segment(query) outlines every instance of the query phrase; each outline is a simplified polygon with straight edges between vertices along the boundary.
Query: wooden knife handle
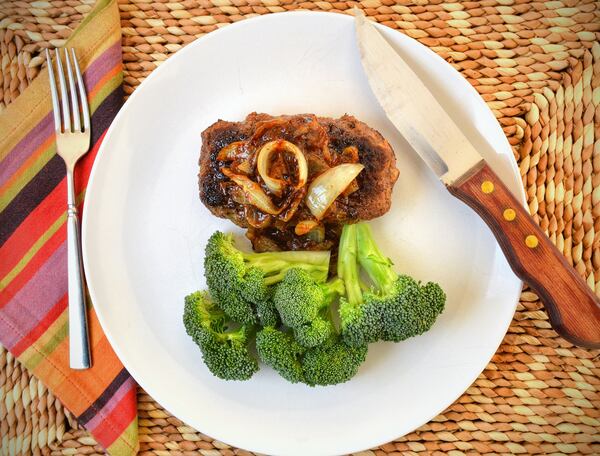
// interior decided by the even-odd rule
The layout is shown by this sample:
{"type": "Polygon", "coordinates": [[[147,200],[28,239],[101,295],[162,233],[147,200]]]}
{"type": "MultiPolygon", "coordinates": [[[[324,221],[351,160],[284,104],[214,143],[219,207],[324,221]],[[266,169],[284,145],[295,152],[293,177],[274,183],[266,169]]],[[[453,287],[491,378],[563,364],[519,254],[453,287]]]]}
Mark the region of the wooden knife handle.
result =
{"type": "Polygon", "coordinates": [[[600,348],[600,302],[598,298],[580,276],[551,242],[528,213],[486,163],[458,182],[447,188],[452,194],[467,204],[478,213],[492,230],[508,261],[516,275],[529,284],[542,300],[549,315],[552,326],[565,339],[577,345],[589,348],[600,348]]]}

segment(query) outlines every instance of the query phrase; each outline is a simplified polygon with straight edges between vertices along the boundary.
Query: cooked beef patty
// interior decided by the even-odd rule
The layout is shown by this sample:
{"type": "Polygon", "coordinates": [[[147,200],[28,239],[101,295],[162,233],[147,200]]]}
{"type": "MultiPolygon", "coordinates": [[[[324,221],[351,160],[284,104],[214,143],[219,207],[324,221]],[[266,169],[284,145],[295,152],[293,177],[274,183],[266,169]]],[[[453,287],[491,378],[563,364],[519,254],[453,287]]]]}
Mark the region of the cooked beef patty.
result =
{"type": "MultiPolygon", "coordinates": [[[[389,211],[393,186],[398,177],[394,152],[382,135],[362,122],[349,115],[336,119],[321,117],[310,114],[274,117],[266,114],[250,113],[243,122],[218,121],[202,132],[199,181],[200,199],[215,216],[229,219],[239,226],[248,228],[248,235],[257,251],[274,250],[329,249],[336,246],[342,224],[379,217],[389,211]],[[256,171],[256,156],[259,149],[269,141],[285,140],[297,146],[303,153],[308,166],[308,180],[302,189],[283,195],[272,194],[256,171]],[[364,168],[355,179],[355,183],[339,196],[320,220],[316,220],[303,199],[310,184],[317,176],[336,165],[355,162],[362,164],[364,168]],[[280,216],[266,214],[248,202],[239,186],[222,171],[244,175],[258,184],[276,206],[288,204],[295,198],[299,201],[290,219],[285,210],[280,216]],[[321,232],[298,235],[294,229],[300,221],[318,221],[321,232]],[[227,155],[222,149],[235,143],[241,146],[227,155]]],[[[279,177],[292,183],[296,165],[289,157],[281,156],[271,163],[272,169],[281,169],[279,177]]]]}

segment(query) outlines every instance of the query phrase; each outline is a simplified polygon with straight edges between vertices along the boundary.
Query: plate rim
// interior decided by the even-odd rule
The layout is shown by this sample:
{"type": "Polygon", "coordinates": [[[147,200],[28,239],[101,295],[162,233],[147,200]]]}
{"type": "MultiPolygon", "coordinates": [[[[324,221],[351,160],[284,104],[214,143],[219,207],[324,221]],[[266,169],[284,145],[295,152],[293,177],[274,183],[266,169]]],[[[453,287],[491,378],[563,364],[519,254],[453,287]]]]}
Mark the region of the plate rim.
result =
{"type": "MultiPolygon", "coordinates": [[[[98,164],[118,122],[125,116],[129,106],[140,97],[144,87],[149,86],[156,77],[166,71],[161,68],[173,66],[172,61],[177,61],[201,43],[216,39],[228,31],[246,26],[250,22],[268,21],[285,16],[326,16],[331,19],[354,20],[352,15],[320,11],[297,10],[265,14],[242,20],[217,29],[193,41],[170,57],[156,69],[151,72],[122,105],[106,132],[93,163],[88,182],[85,201],[87,206],[91,195],[93,199],[98,164]]],[[[380,438],[374,439],[363,448],[342,448],[343,442],[339,445],[342,450],[338,454],[363,451],[401,437],[429,422],[457,400],[485,369],[502,343],[512,321],[512,317],[506,323],[497,344],[492,344],[495,348],[480,370],[470,379],[466,388],[428,419],[414,426],[413,430],[401,435],[388,435],[383,442],[380,438]]],[[[116,343],[112,334],[106,329],[107,323],[102,311],[95,305],[94,310],[105,335],[115,353],[134,380],[166,410],[171,411],[170,400],[158,402],[156,390],[152,387],[147,389],[147,384],[130,367],[130,361],[116,343]]],[[[397,33],[402,36],[401,40],[412,40],[424,53],[428,53],[433,59],[441,60],[454,72],[464,79],[463,75],[428,47],[408,35],[379,23],[374,23],[380,32],[397,33]]],[[[89,211],[83,210],[81,233],[81,243],[83,256],[84,270],[88,272],[90,265],[88,248],[89,238],[89,211]]],[[[265,453],[265,448],[255,447],[251,445],[239,444],[228,438],[222,439],[219,432],[210,431],[210,437],[250,451],[265,453]]],[[[525,190],[519,178],[520,185],[516,188],[508,187],[512,192],[517,191],[517,198],[526,209],[528,207],[525,190]]],[[[487,110],[491,110],[472,85],[465,81],[469,91],[473,94],[473,101],[487,110]]],[[[513,154],[507,154],[494,149],[499,155],[507,156],[512,172],[516,177],[520,176],[518,165],[513,154]]],[[[517,277],[518,286],[515,298],[506,299],[507,304],[513,301],[512,310],[513,319],[518,304],[523,282],[517,277]]],[[[94,286],[89,280],[87,284],[91,302],[98,302],[94,286]]],[[[503,132],[503,137],[507,147],[512,148],[503,132]]],[[[496,241],[496,251],[504,255],[496,241]]],[[[205,433],[200,428],[196,430],[205,433]]]]}

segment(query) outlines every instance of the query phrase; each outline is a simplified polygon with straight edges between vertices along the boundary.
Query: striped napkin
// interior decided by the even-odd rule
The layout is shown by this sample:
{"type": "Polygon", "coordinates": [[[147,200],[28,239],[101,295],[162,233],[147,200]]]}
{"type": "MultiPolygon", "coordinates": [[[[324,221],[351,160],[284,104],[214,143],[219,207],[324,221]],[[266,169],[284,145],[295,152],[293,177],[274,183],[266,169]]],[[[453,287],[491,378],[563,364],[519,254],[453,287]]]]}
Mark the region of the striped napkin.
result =
{"type": "MultiPolygon", "coordinates": [[[[48,75],[45,69],[20,96],[0,114],[0,343],[45,384],[93,435],[111,455],[134,455],[138,449],[136,395],[136,385],[113,351],[100,326],[93,309],[88,309],[93,368],[77,372],[69,368],[68,355],[66,212],[66,185],[64,164],[56,152],[48,75]]],[[[92,117],[92,149],[78,164],[75,177],[78,200],[82,203],[89,174],[100,143],[106,130],[122,104],[122,62],[119,11],[115,0],[98,0],[97,4],[68,41],[67,46],[76,48],[84,76],[92,117]]]]}

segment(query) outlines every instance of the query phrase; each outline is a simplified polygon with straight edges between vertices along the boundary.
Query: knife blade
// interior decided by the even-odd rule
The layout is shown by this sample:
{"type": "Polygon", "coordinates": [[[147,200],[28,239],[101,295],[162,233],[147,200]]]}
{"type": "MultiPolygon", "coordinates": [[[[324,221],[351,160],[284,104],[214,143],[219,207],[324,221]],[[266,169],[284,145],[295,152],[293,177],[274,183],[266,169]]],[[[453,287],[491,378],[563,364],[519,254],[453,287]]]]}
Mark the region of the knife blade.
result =
{"type": "Polygon", "coordinates": [[[388,117],[403,136],[445,184],[451,184],[463,175],[481,163],[483,159],[428,89],[412,70],[361,12],[355,16],[357,39],[362,63],[372,90],[388,117]],[[426,110],[421,106],[427,106],[426,110]]]}
{"type": "Polygon", "coordinates": [[[550,241],[528,213],[495,173],[437,100],[426,85],[378,31],[375,25],[366,19],[363,12],[358,9],[355,13],[356,38],[362,65],[372,91],[388,118],[412,147],[437,175],[451,193],[478,213],[491,229],[515,274],[528,283],[542,300],[555,330],[566,339],[577,345],[592,348],[600,348],[600,300],[550,241]]]}

